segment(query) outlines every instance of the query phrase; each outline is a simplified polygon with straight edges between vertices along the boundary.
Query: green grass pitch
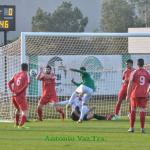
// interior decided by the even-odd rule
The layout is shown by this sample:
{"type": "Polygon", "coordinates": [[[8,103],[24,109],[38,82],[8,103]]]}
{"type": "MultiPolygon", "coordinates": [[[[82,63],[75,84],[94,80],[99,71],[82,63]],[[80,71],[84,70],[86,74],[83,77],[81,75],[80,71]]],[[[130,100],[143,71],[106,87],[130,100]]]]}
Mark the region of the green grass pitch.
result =
{"type": "Polygon", "coordinates": [[[127,130],[129,126],[129,122],[127,118],[122,119],[117,121],[100,121],[94,120],[86,122],[79,124],[70,120],[66,120],[62,122],[61,120],[45,120],[42,122],[32,122],[27,123],[27,126],[30,126],[30,129],[21,129],[13,128],[13,123],[0,123],[0,150],[50,150],[48,149],[57,150],[114,150],[150,150],[150,124],[149,119],[147,116],[146,127],[146,133],[141,135],[140,131],[139,120],[136,121],[135,129],[135,133],[128,133],[127,130]]]}

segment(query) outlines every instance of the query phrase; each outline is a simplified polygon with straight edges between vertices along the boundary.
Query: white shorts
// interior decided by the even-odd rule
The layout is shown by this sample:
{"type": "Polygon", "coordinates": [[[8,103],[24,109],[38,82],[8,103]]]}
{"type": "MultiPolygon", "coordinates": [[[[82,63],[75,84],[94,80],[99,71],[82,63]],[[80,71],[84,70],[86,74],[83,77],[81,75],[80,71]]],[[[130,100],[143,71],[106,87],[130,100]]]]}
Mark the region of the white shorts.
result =
{"type": "Polygon", "coordinates": [[[82,84],[76,89],[77,94],[78,93],[81,94],[85,94],[86,93],[90,95],[92,95],[94,91],[92,91],[94,90],[82,84]]]}
{"type": "MultiPolygon", "coordinates": [[[[79,111],[81,112],[82,106],[81,101],[77,101],[79,100],[75,101],[72,103],[72,112],[76,110],[76,107],[79,107],[79,111]]],[[[84,110],[86,114],[90,111],[89,107],[88,106],[84,106],[84,110]]]]}
{"type": "Polygon", "coordinates": [[[82,104],[81,100],[80,102],[78,97],[76,97],[71,103],[72,111],[74,111],[76,107],[79,107],[79,110],[81,110],[82,104]]]}

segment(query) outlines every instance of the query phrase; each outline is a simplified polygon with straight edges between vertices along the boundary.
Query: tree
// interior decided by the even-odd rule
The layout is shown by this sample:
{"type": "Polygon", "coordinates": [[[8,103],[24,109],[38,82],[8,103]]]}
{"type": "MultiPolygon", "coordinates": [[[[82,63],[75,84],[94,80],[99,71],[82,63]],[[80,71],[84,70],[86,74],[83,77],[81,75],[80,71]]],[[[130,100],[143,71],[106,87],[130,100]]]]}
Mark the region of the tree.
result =
{"type": "Polygon", "coordinates": [[[83,32],[88,22],[88,18],[83,16],[82,12],[76,7],[74,8],[72,8],[72,6],[71,2],[63,2],[52,14],[45,12],[40,8],[37,10],[36,14],[32,19],[32,31],[41,31],[58,32],[83,32]]]}
{"type": "Polygon", "coordinates": [[[144,27],[150,27],[150,0],[129,0],[130,4],[132,4],[132,5],[134,8],[134,10],[137,16],[141,22],[141,26],[144,27]]]}
{"type": "Polygon", "coordinates": [[[41,31],[45,32],[43,31],[48,31],[50,27],[49,26],[49,20],[51,16],[51,14],[46,13],[48,12],[42,12],[44,11],[40,8],[39,7],[36,13],[36,16],[33,16],[32,19],[32,31],[39,31],[43,32],[41,31]]]}
{"type": "Polygon", "coordinates": [[[136,22],[135,21],[135,14],[133,10],[131,5],[125,0],[103,0],[102,7],[102,18],[101,20],[102,26],[101,26],[103,31],[108,32],[127,32],[129,27],[133,27],[134,26],[136,22]]]}

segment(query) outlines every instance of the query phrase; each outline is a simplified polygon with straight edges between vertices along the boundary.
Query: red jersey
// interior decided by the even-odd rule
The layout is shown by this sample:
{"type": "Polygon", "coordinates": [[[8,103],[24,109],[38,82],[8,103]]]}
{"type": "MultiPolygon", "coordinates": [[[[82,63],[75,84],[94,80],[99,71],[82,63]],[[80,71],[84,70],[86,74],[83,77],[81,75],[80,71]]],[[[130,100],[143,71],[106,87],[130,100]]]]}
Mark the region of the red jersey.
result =
{"type": "Polygon", "coordinates": [[[47,97],[48,98],[52,96],[50,95],[55,95],[56,91],[55,86],[56,85],[55,80],[55,76],[52,72],[50,75],[43,76],[40,80],[42,80],[42,97],[47,97]]]}
{"type": "Polygon", "coordinates": [[[126,68],[124,72],[123,73],[122,78],[123,82],[122,86],[123,86],[127,88],[129,82],[130,76],[132,72],[132,71],[136,70],[134,68],[130,69],[126,68]]]}
{"type": "Polygon", "coordinates": [[[25,71],[21,71],[17,73],[13,76],[13,77],[9,82],[8,84],[11,91],[17,95],[18,96],[25,96],[26,94],[26,90],[28,86],[28,80],[29,82],[28,77],[28,76],[26,72],[25,71]],[[12,86],[13,83],[13,88],[12,86]]]}
{"type": "Polygon", "coordinates": [[[131,79],[129,80],[133,81],[133,84],[131,93],[131,97],[134,98],[144,98],[148,96],[148,89],[150,81],[150,74],[145,69],[141,68],[136,70],[135,70],[131,76],[131,79]]]}

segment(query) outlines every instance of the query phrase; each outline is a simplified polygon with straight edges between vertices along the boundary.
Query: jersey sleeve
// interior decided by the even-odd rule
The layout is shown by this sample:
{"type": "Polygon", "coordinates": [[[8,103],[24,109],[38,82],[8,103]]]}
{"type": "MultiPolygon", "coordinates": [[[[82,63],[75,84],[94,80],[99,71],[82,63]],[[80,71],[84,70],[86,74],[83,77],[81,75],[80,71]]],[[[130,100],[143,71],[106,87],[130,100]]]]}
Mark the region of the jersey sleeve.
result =
{"type": "Polygon", "coordinates": [[[83,83],[82,82],[80,83],[73,81],[72,83],[76,86],[78,87],[79,86],[83,83]]]}

